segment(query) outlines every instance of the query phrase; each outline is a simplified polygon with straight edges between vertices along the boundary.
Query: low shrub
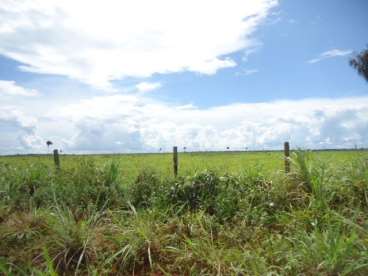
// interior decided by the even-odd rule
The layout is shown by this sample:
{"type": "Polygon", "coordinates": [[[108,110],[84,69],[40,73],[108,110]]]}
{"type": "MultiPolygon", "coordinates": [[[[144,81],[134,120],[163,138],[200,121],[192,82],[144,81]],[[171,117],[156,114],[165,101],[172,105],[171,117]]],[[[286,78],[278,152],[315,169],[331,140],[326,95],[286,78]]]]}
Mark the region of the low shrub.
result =
{"type": "Polygon", "coordinates": [[[154,171],[148,169],[140,172],[135,181],[131,186],[129,192],[130,200],[134,207],[139,208],[147,208],[151,206],[155,196],[159,189],[160,184],[160,180],[154,171]]]}
{"type": "Polygon", "coordinates": [[[169,203],[182,210],[187,210],[194,211],[202,209],[211,214],[213,214],[215,210],[215,201],[219,191],[220,179],[214,172],[206,171],[204,172],[198,173],[193,176],[185,177],[180,177],[174,180],[168,185],[166,185],[168,190],[166,195],[166,199],[169,203]]]}

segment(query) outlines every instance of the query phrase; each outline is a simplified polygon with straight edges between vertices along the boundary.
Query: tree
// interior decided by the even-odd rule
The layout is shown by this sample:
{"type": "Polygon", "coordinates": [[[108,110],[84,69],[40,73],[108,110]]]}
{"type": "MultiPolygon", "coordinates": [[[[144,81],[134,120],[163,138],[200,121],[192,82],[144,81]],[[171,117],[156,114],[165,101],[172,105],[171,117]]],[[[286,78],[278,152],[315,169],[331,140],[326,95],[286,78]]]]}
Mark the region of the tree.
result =
{"type": "Polygon", "coordinates": [[[46,144],[49,149],[50,145],[52,145],[53,144],[51,140],[50,142],[49,139],[46,143],[46,144]]]}
{"type": "Polygon", "coordinates": [[[350,61],[350,65],[357,70],[360,75],[362,75],[365,80],[368,81],[368,48],[362,51],[353,58],[350,61]]]}

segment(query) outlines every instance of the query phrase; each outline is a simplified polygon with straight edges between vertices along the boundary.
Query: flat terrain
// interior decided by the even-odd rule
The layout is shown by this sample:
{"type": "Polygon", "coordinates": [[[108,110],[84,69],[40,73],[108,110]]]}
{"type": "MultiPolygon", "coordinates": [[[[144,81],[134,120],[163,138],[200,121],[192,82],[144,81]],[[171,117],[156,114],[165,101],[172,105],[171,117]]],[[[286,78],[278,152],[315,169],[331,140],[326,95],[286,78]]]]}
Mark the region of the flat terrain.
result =
{"type": "MultiPolygon", "coordinates": [[[[210,170],[222,174],[226,173],[237,174],[242,172],[250,168],[256,168],[266,174],[279,173],[284,167],[283,151],[272,151],[270,152],[205,152],[187,153],[179,152],[179,175],[186,175],[205,170],[210,170]]],[[[141,171],[147,169],[156,171],[163,177],[171,176],[173,173],[172,153],[158,153],[156,154],[124,154],[82,155],[60,155],[62,167],[67,168],[73,167],[77,163],[83,160],[89,160],[100,165],[110,161],[116,162],[120,167],[122,176],[130,180],[135,178],[141,171]]],[[[350,151],[320,151],[310,152],[311,157],[316,160],[339,166],[345,163],[361,157],[368,156],[368,151],[358,150],[352,150],[350,151]]],[[[0,162],[8,163],[12,165],[21,167],[37,163],[49,166],[53,166],[53,159],[52,155],[43,155],[39,156],[14,156],[0,157],[0,162]]]]}
{"type": "Polygon", "coordinates": [[[298,151],[291,154],[292,166],[289,174],[283,172],[284,161],[282,152],[247,152],[179,153],[179,175],[175,179],[172,168],[172,154],[88,155],[83,156],[61,155],[61,170],[55,169],[52,156],[0,156],[0,275],[327,275],[368,275],[368,151],[328,151],[306,152],[298,151]]]}

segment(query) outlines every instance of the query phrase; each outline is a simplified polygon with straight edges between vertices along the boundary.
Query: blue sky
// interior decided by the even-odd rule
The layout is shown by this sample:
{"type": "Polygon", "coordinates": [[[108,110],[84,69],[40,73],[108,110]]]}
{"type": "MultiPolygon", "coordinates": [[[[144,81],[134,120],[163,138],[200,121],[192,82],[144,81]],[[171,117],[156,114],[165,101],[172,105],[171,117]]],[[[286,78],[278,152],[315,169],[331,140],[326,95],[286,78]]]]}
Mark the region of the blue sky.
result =
{"type": "Polygon", "coordinates": [[[236,102],[256,102],[283,99],[300,99],[314,97],[332,97],[363,96],[367,94],[367,84],[346,64],[349,56],[324,60],[315,64],[309,64],[308,61],[331,49],[350,49],[354,51],[359,51],[367,45],[368,2],[363,0],[359,1],[334,0],[320,1],[287,1],[280,1],[280,4],[259,28],[254,35],[260,46],[255,47],[255,52],[249,55],[246,61],[242,61],[244,55],[242,51],[232,54],[232,58],[240,64],[236,67],[222,70],[214,76],[199,76],[195,74],[176,74],[169,76],[160,76],[156,78],[166,83],[165,87],[159,95],[167,99],[174,97],[180,100],[192,102],[201,106],[208,106],[236,102]],[[247,76],[239,74],[247,70],[258,70],[258,72],[247,76]]]}
{"type": "Polygon", "coordinates": [[[185,146],[194,150],[215,150],[230,146],[234,149],[253,148],[278,148],[286,138],[299,147],[337,147],[368,146],[368,84],[348,65],[349,57],[367,46],[368,2],[363,0],[330,0],[320,1],[270,0],[201,2],[191,1],[174,1],[171,6],[160,0],[154,4],[143,0],[132,3],[124,3],[91,1],[88,9],[83,2],[53,0],[48,2],[24,0],[17,2],[5,0],[0,10],[0,131],[4,134],[0,141],[0,154],[45,151],[44,141],[50,140],[67,152],[114,152],[155,151],[159,148],[169,148],[173,145],[185,146]]]}

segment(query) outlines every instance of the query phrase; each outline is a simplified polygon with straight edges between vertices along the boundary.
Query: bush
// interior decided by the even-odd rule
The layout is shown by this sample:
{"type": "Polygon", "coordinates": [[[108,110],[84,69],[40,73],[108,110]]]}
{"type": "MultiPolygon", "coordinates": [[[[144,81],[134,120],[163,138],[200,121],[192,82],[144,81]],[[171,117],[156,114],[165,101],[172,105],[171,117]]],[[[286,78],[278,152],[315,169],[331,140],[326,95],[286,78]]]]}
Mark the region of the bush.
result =
{"type": "Polygon", "coordinates": [[[159,179],[153,171],[149,170],[142,170],[131,187],[129,192],[131,201],[134,207],[139,208],[149,208],[152,204],[153,198],[158,191],[160,183],[159,179]]]}
{"type": "Polygon", "coordinates": [[[187,211],[196,212],[194,211],[202,210],[208,214],[213,215],[220,221],[224,222],[233,219],[238,213],[244,215],[250,212],[254,215],[256,208],[263,212],[269,209],[273,202],[270,182],[265,179],[262,175],[252,170],[248,170],[242,176],[235,176],[227,175],[220,177],[215,173],[210,171],[205,171],[191,176],[178,178],[165,185],[165,201],[167,206],[172,205],[177,213],[181,213],[187,211]]]}
{"type": "Polygon", "coordinates": [[[169,185],[167,193],[167,201],[180,209],[185,210],[195,211],[200,209],[205,210],[209,213],[213,214],[215,210],[215,200],[217,195],[219,191],[219,185],[220,181],[218,176],[214,173],[209,171],[204,172],[195,174],[194,176],[184,177],[180,177],[176,179],[169,185]]]}

